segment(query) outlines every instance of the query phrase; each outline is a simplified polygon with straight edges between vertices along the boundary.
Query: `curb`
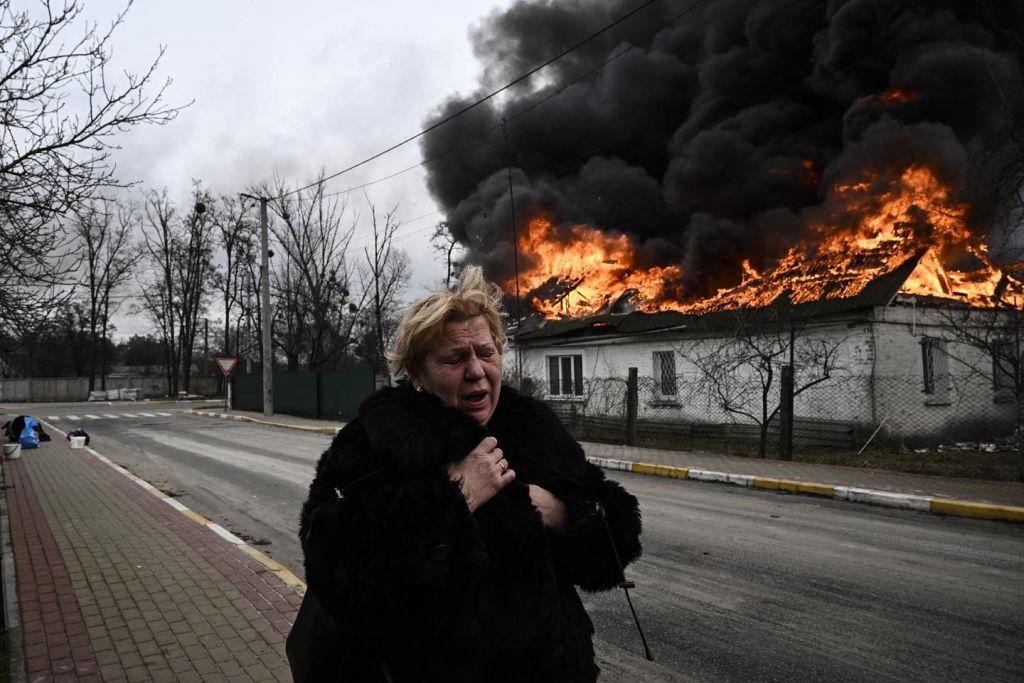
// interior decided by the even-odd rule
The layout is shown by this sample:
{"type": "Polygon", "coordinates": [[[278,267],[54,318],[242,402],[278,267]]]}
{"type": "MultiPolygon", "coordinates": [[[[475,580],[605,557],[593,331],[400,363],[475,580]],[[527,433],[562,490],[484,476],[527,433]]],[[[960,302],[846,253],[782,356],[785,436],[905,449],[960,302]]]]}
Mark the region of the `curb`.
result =
{"type": "MultiPolygon", "coordinates": [[[[138,485],[199,524],[208,528],[219,536],[233,544],[240,550],[259,562],[300,595],[304,595],[307,585],[293,573],[282,565],[214,522],[193,511],[170,496],[109,459],[91,447],[86,446],[83,450],[128,478],[138,485]]],[[[55,432],[67,439],[67,434],[50,423],[41,420],[55,432]]]]}
{"type": "MultiPolygon", "coordinates": [[[[679,479],[732,484],[752,488],[826,497],[852,502],[971,518],[1024,522],[1024,507],[988,504],[954,499],[896,493],[876,490],[722,472],[702,469],[653,464],[619,459],[586,456],[587,461],[605,469],[679,479]]],[[[283,428],[334,434],[341,428],[311,427],[266,421],[239,415],[235,416],[207,411],[185,410],[183,414],[236,420],[283,428]]]]}
{"type": "Polygon", "coordinates": [[[2,574],[2,593],[4,628],[5,650],[7,661],[7,680],[11,683],[22,683],[27,680],[24,649],[22,645],[22,628],[19,601],[17,590],[16,567],[14,559],[13,541],[10,532],[6,490],[8,485],[5,471],[1,479],[3,483],[3,489],[0,493],[0,534],[2,534],[2,559],[0,559],[0,574],[2,574]]]}
{"type": "Polygon", "coordinates": [[[300,425],[292,425],[268,421],[241,415],[231,415],[217,412],[186,409],[181,414],[190,415],[219,418],[258,424],[275,427],[325,434],[335,435],[342,427],[315,427],[300,425]]]}
{"type": "Polygon", "coordinates": [[[660,465],[624,460],[587,456],[588,461],[605,469],[681,479],[725,483],[753,488],[827,497],[853,502],[972,518],[1024,522],[1024,507],[987,504],[953,499],[897,493],[860,488],[839,486],[792,480],[734,474],[701,469],[660,465]]]}

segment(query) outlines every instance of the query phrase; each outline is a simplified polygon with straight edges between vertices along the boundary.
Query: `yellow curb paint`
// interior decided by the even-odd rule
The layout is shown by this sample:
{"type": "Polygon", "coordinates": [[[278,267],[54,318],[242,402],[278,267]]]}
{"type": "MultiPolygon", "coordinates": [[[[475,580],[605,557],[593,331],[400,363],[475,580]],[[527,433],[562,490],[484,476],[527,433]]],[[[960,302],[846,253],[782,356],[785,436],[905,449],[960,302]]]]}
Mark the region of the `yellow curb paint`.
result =
{"type": "Polygon", "coordinates": [[[1024,521],[1024,507],[1005,506],[946,499],[940,499],[932,498],[930,506],[931,511],[945,514],[984,519],[997,519],[1013,521],[1024,521]]]}
{"type": "Polygon", "coordinates": [[[686,479],[688,475],[689,469],[680,467],[634,462],[631,467],[632,472],[672,478],[686,479]]]}
{"type": "Polygon", "coordinates": [[[240,545],[240,549],[248,555],[262,564],[284,581],[288,585],[294,588],[299,589],[304,593],[307,585],[285,567],[257,549],[248,545],[240,545]]]}
{"type": "Polygon", "coordinates": [[[190,510],[183,510],[182,513],[198,523],[204,526],[209,525],[209,521],[201,515],[189,509],[190,510]]]}
{"type": "Polygon", "coordinates": [[[834,494],[834,486],[793,480],[789,480],[761,477],[755,477],[752,485],[756,488],[787,491],[795,493],[802,493],[832,497],[834,494]]]}
{"type": "Polygon", "coordinates": [[[276,572],[285,568],[280,564],[260,551],[249,545],[242,545],[241,548],[246,554],[252,557],[260,562],[269,569],[276,572]]]}

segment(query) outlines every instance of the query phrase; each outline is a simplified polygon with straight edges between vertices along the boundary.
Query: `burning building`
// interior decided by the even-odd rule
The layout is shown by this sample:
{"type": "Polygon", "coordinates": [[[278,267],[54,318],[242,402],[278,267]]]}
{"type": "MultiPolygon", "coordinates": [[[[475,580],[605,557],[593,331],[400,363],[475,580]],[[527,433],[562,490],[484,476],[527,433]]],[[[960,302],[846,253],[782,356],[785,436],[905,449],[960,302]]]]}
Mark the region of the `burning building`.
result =
{"type": "MultiPolygon", "coordinates": [[[[1005,430],[1013,421],[1006,398],[1009,375],[1019,395],[1019,352],[1005,353],[1006,320],[1016,320],[1024,300],[1017,269],[1024,160],[1024,79],[1021,72],[1024,10],[1018,3],[774,0],[666,0],[650,6],[567,56],[498,103],[478,107],[425,137],[429,185],[468,261],[479,263],[519,301],[519,348],[550,396],[581,395],[584,383],[637,367],[657,385],[716,384],[698,371],[735,333],[739,318],[757,319],[761,336],[770,336],[770,315],[786,317],[807,345],[833,349],[832,384],[838,372],[851,388],[823,406],[825,381],[799,394],[797,410],[845,423],[886,426],[912,436],[1005,430]],[[678,378],[664,379],[678,363],[678,378]]],[[[487,18],[472,34],[475,51],[488,66],[481,80],[482,92],[531,66],[633,8],[623,0],[568,3],[520,2],[487,18]]],[[[724,398],[690,420],[714,421],[755,409],[724,398]]],[[[670,398],[650,400],[651,414],[677,421],[670,398]]],[[[465,106],[474,95],[452,98],[435,112],[438,120],[465,106]]],[[[718,382],[717,392],[741,392],[718,382]]]]}

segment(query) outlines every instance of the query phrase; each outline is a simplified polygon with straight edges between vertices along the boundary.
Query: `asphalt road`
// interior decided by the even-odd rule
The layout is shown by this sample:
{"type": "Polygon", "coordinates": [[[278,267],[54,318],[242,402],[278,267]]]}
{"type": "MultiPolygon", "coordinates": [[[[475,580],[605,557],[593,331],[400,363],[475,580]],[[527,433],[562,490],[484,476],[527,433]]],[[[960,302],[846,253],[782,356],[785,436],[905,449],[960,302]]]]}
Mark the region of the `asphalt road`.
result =
{"type": "MultiPolygon", "coordinates": [[[[788,681],[792,680],[893,681],[1024,681],[1024,529],[1018,524],[972,520],[717,485],[614,473],[640,499],[644,517],[644,556],[626,572],[638,586],[630,593],[657,661],[646,663],[623,591],[583,596],[595,622],[598,657],[607,681],[788,681]]],[[[296,538],[298,512],[317,459],[329,436],[181,415],[182,405],[79,405],[32,407],[31,412],[64,430],[81,425],[88,430],[98,451],[251,542],[302,577],[301,553],[296,538]]]]}

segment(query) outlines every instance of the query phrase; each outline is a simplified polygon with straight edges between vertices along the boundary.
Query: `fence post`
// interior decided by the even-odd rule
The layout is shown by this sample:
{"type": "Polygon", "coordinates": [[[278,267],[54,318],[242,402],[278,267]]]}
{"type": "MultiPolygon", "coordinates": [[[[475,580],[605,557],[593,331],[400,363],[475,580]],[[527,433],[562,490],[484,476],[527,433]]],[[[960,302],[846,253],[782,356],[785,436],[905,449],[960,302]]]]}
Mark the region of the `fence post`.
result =
{"type": "Polygon", "coordinates": [[[626,405],[627,411],[626,419],[627,437],[627,445],[632,446],[637,446],[637,434],[638,394],[638,369],[634,367],[628,368],[627,397],[626,405]]]}
{"type": "Polygon", "coordinates": [[[780,387],[781,391],[780,402],[780,433],[779,456],[781,460],[792,460],[793,438],[793,428],[794,418],[793,414],[794,402],[794,381],[792,365],[786,365],[781,368],[781,376],[780,387]]]}

